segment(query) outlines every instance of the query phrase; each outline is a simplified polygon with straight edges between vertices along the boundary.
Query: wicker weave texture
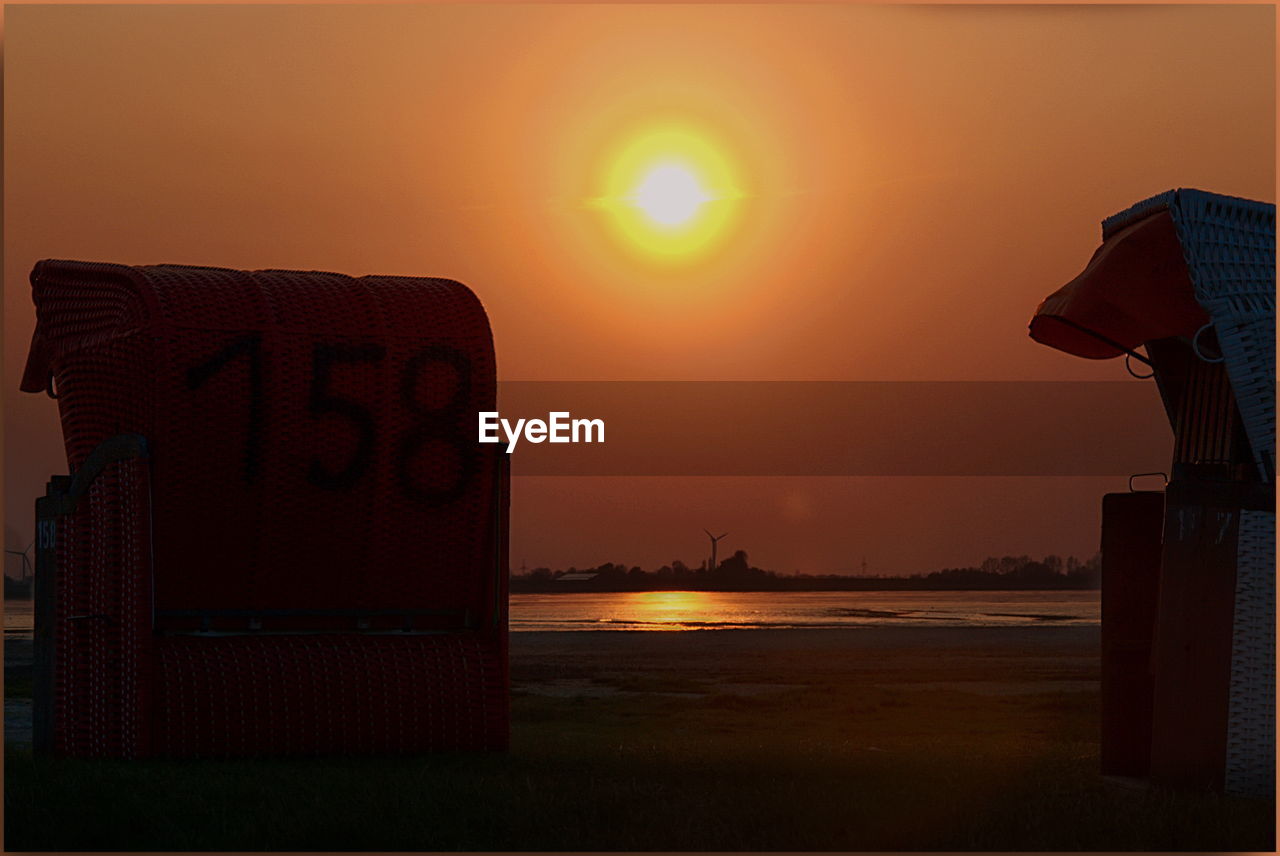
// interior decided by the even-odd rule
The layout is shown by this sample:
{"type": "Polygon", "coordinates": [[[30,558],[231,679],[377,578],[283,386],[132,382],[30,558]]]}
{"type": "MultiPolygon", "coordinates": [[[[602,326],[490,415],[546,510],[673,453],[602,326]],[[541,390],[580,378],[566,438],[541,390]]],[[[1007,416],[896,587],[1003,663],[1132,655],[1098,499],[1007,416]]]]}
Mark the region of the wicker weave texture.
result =
{"type": "Polygon", "coordinates": [[[1261,511],[1242,511],[1238,535],[1235,613],[1233,626],[1225,789],[1227,793],[1249,796],[1269,796],[1275,793],[1275,713],[1276,667],[1275,644],[1275,514],[1261,511]]]}
{"type": "Polygon", "coordinates": [[[112,465],[96,480],[74,514],[66,518],[59,532],[55,635],[58,655],[55,661],[54,702],[56,712],[55,752],[73,757],[142,757],[150,754],[151,655],[152,651],[147,472],[146,461],[130,460],[112,465]]]}
{"type": "Polygon", "coordinates": [[[348,634],[300,634],[275,636],[173,637],[158,641],[158,709],[164,714],[155,721],[155,751],[162,756],[240,757],[265,755],[398,754],[445,748],[467,750],[506,748],[507,714],[505,674],[500,651],[475,634],[357,636],[348,634]]]}
{"type": "Polygon", "coordinates": [[[146,485],[135,480],[71,520],[66,530],[61,650],[69,656],[55,722],[63,726],[59,750],[69,755],[216,754],[329,751],[389,751],[502,745],[506,738],[505,710],[506,614],[504,487],[498,457],[475,443],[475,413],[497,406],[493,343],[482,305],[466,287],[449,280],[169,266],[144,267],[52,261],[39,263],[31,276],[38,323],[22,388],[56,388],[69,463],[73,472],[99,443],[122,432],[144,435],[153,451],[146,485]],[[137,703],[102,683],[105,666],[93,658],[125,650],[79,614],[133,613],[146,615],[146,641],[117,666],[138,682],[137,703]],[[312,744],[261,739],[263,724],[230,726],[243,710],[315,737],[312,744]],[[329,694],[351,714],[350,732],[325,731],[307,717],[326,715],[329,694]],[[379,737],[404,712],[379,706],[413,704],[422,732],[379,737]],[[151,518],[149,550],[129,552],[140,521],[130,514],[144,501],[151,518]],[[413,686],[389,686],[359,702],[362,675],[413,686]],[[219,642],[202,632],[257,633],[254,645],[219,642]],[[333,645],[300,644],[289,632],[342,638],[333,645]],[[282,675],[297,683],[292,697],[272,693],[282,675]],[[449,717],[474,718],[475,729],[438,726],[449,717]],[[107,578],[120,588],[116,602],[100,603],[107,578]],[[426,642],[425,631],[458,637],[452,643],[426,642]],[[374,633],[405,631],[398,648],[374,633]],[[273,703],[310,699],[276,711],[273,703]],[[386,669],[372,664],[389,651],[386,669]]]}
{"type": "Polygon", "coordinates": [[[481,578],[456,569],[475,567],[489,556],[482,527],[492,492],[493,468],[475,445],[474,413],[492,407],[496,394],[492,345],[482,307],[467,288],[449,281],[172,267],[130,268],[47,262],[34,273],[40,326],[32,353],[48,354],[62,403],[63,427],[72,468],[105,437],[127,431],[146,435],[156,451],[156,558],[159,569],[182,566],[183,573],[158,573],[155,590],[159,609],[368,607],[383,605],[465,608],[484,599],[481,578]]]}
{"type": "Polygon", "coordinates": [[[1275,205],[1191,189],[1180,189],[1156,195],[1102,222],[1104,239],[1124,227],[1166,207],[1172,214],[1196,297],[1212,319],[1254,456],[1264,480],[1273,478],[1275,454],[1275,302],[1275,205]]]}

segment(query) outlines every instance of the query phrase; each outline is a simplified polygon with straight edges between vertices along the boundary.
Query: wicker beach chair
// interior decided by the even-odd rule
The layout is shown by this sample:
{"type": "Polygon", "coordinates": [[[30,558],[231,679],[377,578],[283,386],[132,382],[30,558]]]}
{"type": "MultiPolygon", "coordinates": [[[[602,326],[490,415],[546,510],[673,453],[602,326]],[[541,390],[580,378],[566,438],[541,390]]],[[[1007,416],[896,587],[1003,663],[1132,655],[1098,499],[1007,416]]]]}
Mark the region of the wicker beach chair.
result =
{"type": "Polygon", "coordinates": [[[1138,762],[1153,779],[1170,784],[1219,788],[1238,795],[1274,794],[1275,694],[1275,205],[1183,188],[1159,194],[1103,221],[1103,243],[1084,273],[1042,302],[1031,322],[1032,338],[1081,357],[1106,358],[1124,354],[1150,364],[1175,436],[1171,478],[1164,493],[1162,531],[1132,531],[1133,526],[1152,528],[1149,497],[1110,494],[1104,503],[1103,664],[1104,734],[1150,735],[1150,754],[1138,762]],[[1142,682],[1125,672],[1123,647],[1146,644],[1151,679],[1146,699],[1136,698],[1120,684],[1142,682]],[[1158,602],[1153,621],[1131,592],[1119,596],[1122,581],[1145,580],[1145,596],[1158,602]],[[1108,610],[1120,598],[1131,606],[1108,610]],[[1143,728],[1127,720],[1147,717],[1143,728]],[[1145,626],[1116,626],[1130,619],[1145,626]]]}
{"type": "Polygon", "coordinates": [[[57,396],[71,475],[55,477],[37,507],[38,537],[35,743],[39,750],[73,757],[230,756],[415,752],[442,749],[502,749],[507,743],[506,459],[475,442],[475,411],[495,409],[496,375],[490,328],[478,299],[460,283],[434,279],[45,261],[31,274],[38,321],[22,389],[57,396]]]}
{"type": "Polygon", "coordinates": [[[1273,480],[1275,467],[1275,392],[1276,370],[1275,334],[1276,300],[1275,269],[1275,205],[1189,189],[1181,189],[1159,194],[1103,221],[1104,240],[1129,225],[1166,211],[1171,215],[1196,300],[1209,315],[1255,461],[1264,480],[1273,480]]]}

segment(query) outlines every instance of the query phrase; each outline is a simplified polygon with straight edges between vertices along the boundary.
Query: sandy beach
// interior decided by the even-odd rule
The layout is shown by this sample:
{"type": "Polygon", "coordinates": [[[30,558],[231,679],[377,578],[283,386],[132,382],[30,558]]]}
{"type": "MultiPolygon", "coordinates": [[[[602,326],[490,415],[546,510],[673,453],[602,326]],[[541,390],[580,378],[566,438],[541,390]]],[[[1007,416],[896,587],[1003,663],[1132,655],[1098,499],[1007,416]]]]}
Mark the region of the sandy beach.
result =
{"type": "Polygon", "coordinates": [[[595,695],[624,692],[638,684],[681,686],[685,695],[752,694],[817,686],[850,690],[889,686],[901,690],[944,690],[985,695],[1097,691],[1099,630],[1098,626],[993,628],[873,627],[836,630],[770,630],[658,632],[530,632],[511,634],[513,691],[535,694],[570,695],[579,692],[595,695]]]}
{"type": "MultiPolygon", "coordinates": [[[[956,693],[975,696],[1002,696],[1053,693],[1097,693],[1098,627],[989,628],[871,627],[842,630],[720,630],[673,632],[605,631],[512,633],[511,638],[512,692],[517,696],[572,698],[634,697],[643,695],[690,700],[723,696],[751,697],[818,690],[827,695],[846,695],[882,691],[956,693]]],[[[18,685],[30,676],[31,641],[11,638],[5,645],[6,678],[18,685]]],[[[6,703],[6,742],[29,742],[30,712],[25,699],[15,698],[6,703]]]]}
{"type": "MultiPolygon", "coordinates": [[[[485,756],[180,762],[38,762],[7,727],[6,842],[10,849],[538,850],[1271,850],[1273,835],[1271,805],[1206,795],[1118,789],[1098,776],[1098,629],[1095,625],[1009,628],[891,627],[821,630],[522,632],[511,635],[512,737],[509,753],[485,756]]],[[[6,651],[6,678],[20,690],[22,665],[6,651]]]]}

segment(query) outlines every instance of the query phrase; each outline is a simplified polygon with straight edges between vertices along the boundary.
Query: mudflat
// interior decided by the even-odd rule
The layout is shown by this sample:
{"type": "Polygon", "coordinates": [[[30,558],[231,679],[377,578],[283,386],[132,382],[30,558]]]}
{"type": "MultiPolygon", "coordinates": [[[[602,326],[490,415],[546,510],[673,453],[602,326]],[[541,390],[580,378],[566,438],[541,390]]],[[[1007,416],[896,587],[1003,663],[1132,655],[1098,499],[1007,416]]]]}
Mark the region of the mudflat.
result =
{"type": "Polygon", "coordinates": [[[100,762],[36,759],[19,743],[6,746],[6,844],[10,850],[187,850],[733,850],[1149,850],[1272,851],[1273,803],[1167,791],[1118,789],[1098,776],[1098,627],[1081,626],[1011,628],[881,627],[811,630],[525,632],[511,634],[511,751],[502,754],[181,762],[100,762]]]}

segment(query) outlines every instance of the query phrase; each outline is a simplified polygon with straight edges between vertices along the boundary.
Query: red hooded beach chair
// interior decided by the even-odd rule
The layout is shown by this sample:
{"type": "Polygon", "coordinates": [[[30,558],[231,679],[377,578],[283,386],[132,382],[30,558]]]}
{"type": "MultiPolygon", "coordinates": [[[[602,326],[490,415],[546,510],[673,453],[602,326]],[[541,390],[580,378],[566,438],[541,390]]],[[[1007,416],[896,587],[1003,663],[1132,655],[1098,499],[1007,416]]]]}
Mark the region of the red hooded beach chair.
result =
{"type": "Polygon", "coordinates": [[[1082,274],[1042,302],[1029,328],[1033,339],[1075,355],[1097,359],[1126,355],[1149,365],[1174,433],[1174,454],[1166,489],[1107,495],[1103,508],[1102,672],[1103,684],[1102,762],[1104,772],[1170,784],[1260,796],[1274,793],[1275,718],[1275,205],[1183,188],[1158,195],[1103,221],[1103,243],[1082,274]]]}
{"type": "Polygon", "coordinates": [[[492,337],[482,305],[465,286],[448,280],[321,273],[44,261],[31,274],[38,321],[22,389],[57,396],[71,475],[54,477],[37,507],[38,545],[34,740],[38,750],[73,757],[238,756],[502,749],[508,739],[506,543],[508,494],[505,455],[476,443],[475,412],[495,409],[496,377],[492,337]]]}

